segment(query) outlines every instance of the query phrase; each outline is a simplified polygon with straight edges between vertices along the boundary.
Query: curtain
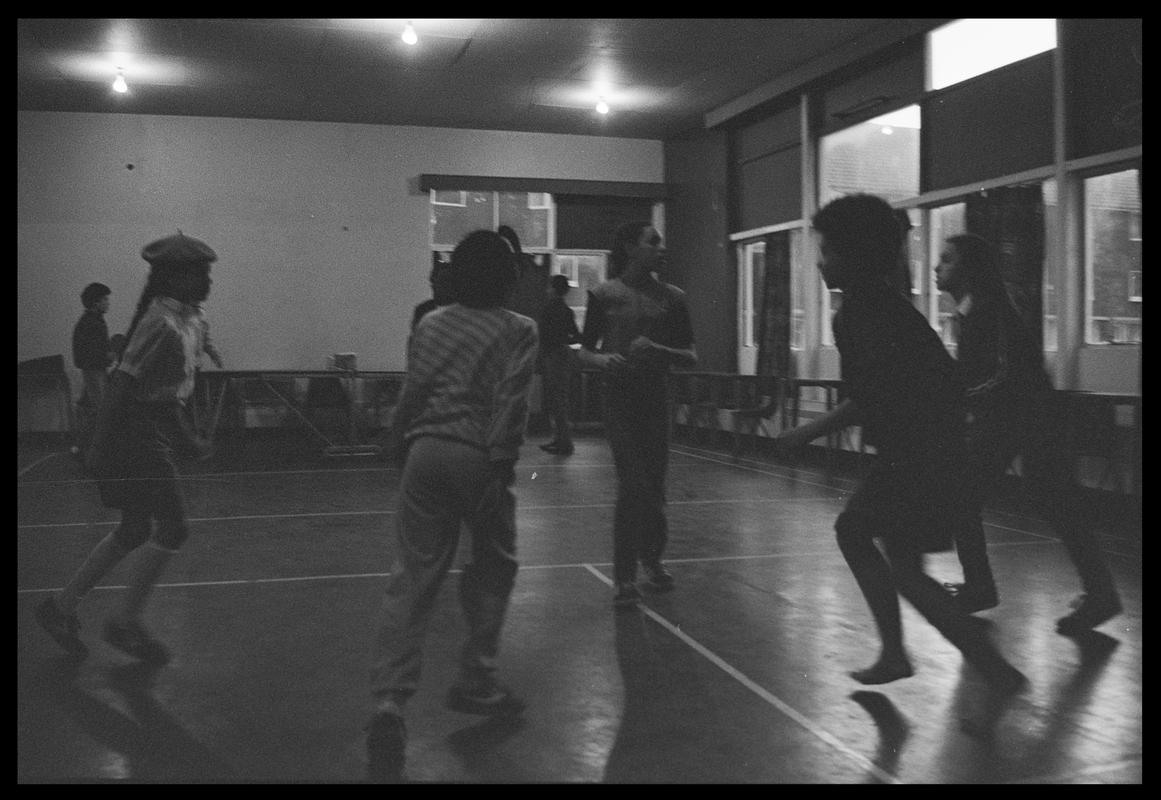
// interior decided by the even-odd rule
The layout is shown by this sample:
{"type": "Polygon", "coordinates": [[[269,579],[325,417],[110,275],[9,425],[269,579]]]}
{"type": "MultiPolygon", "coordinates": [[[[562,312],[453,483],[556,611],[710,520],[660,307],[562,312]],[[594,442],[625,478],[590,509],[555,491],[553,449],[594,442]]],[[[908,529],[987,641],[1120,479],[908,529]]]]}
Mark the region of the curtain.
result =
{"type": "Polygon", "coordinates": [[[791,277],[790,233],[786,231],[767,235],[765,239],[765,278],[760,307],[758,337],[758,353],[756,371],[758,375],[789,377],[791,321],[791,277]]]}
{"type": "Polygon", "coordinates": [[[1033,335],[1039,349],[1043,350],[1042,286],[1045,248],[1044,233],[1044,209],[1041,185],[1028,185],[1000,187],[970,195],[966,200],[966,231],[981,236],[993,244],[999,253],[1001,273],[1010,297],[1017,308],[1028,332],[1033,335]]]}

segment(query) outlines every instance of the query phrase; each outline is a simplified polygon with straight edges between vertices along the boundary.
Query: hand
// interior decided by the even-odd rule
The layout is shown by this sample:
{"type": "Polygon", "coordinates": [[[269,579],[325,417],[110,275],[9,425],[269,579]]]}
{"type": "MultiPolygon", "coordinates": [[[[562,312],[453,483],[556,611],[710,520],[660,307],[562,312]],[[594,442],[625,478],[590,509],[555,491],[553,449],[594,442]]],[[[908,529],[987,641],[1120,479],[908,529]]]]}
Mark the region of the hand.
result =
{"type": "Polygon", "coordinates": [[[608,372],[615,374],[624,373],[628,367],[628,360],[622,355],[618,353],[613,353],[604,355],[603,365],[603,369],[608,372]]]}

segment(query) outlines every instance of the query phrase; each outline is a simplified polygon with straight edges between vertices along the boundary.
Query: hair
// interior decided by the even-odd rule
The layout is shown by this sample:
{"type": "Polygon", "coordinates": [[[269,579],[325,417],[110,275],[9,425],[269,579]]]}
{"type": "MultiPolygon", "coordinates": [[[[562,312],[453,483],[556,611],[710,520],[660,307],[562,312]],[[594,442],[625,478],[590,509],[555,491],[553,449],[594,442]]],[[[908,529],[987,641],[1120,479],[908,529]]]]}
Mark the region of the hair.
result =
{"type": "Polygon", "coordinates": [[[638,243],[642,232],[647,228],[652,226],[652,222],[639,220],[622,224],[615,230],[611,251],[609,277],[614,278],[622,274],[627,267],[629,258],[628,248],[638,243]]]}
{"type": "Polygon", "coordinates": [[[130,341],[139,322],[154,299],[158,297],[173,297],[183,302],[192,302],[185,294],[182,284],[175,280],[176,276],[183,274],[191,268],[209,269],[212,262],[208,261],[192,263],[189,262],[179,263],[156,262],[152,264],[144,287],[140,296],[130,325],[125,335],[126,341],[130,341]]]}
{"type": "Polygon", "coordinates": [[[477,230],[466,235],[453,251],[449,271],[451,289],[457,302],[472,308],[490,308],[502,305],[518,278],[518,270],[515,255],[508,241],[498,233],[488,230],[477,230]]]}
{"type": "Polygon", "coordinates": [[[551,287],[555,294],[559,296],[563,296],[568,293],[570,286],[568,278],[564,275],[560,274],[555,274],[550,280],[551,287]]]}
{"type": "Polygon", "coordinates": [[[95,303],[111,294],[111,289],[103,283],[95,282],[87,285],[83,290],[80,296],[83,304],[86,309],[91,308],[95,303]]]}
{"type": "MultiPolygon", "coordinates": [[[[888,203],[878,196],[867,194],[853,194],[833,200],[816,213],[812,220],[813,227],[825,237],[829,246],[855,264],[863,265],[875,276],[888,274],[896,269],[903,241],[903,232],[898,218],[888,203]]],[[[857,279],[860,275],[850,275],[857,279]]]]}
{"type": "Polygon", "coordinates": [[[997,251],[989,241],[975,234],[966,233],[947,237],[946,244],[955,246],[959,259],[963,282],[970,293],[990,295],[1000,297],[1005,296],[1006,292],[1000,269],[1000,263],[997,251]]]}

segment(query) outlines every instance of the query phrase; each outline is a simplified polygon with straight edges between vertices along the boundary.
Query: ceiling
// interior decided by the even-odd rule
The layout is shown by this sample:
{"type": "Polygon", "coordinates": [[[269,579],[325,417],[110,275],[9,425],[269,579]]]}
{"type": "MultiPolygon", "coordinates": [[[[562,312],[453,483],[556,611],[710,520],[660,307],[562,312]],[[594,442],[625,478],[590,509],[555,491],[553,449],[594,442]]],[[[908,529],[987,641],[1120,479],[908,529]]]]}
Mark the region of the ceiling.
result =
{"type": "Polygon", "coordinates": [[[429,126],[668,139],[704,126],[706,113],[776,80],[805,73],[843,53],[930,29],[936,21],[907,19],[414,19],[419,41],[413,47],[400,40],[407,19],[22,19],[18,20],[18,110],[181,115],[429,126]],[[110,89],[119,67],[130,89],[123,95],[110,89]],[[593,110],[600,93],[612,109],[604,116],[593,110]]]}

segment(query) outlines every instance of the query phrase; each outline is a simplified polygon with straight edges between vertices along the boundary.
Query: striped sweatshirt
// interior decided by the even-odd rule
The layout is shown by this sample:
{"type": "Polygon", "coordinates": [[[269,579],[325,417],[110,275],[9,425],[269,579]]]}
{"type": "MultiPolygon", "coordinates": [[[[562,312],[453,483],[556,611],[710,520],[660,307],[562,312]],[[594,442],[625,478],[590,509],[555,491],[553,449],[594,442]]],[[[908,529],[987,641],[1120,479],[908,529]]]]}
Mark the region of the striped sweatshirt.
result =
{"type": "Polygon", "coordinates": [[[536,321],[503,308],[473,309],[457,303],[427,313],[418,323],[408,342],[407,375],[392,419],[391,436],[395,446],[422,436],[435,436],[463,442],[485,450],[492,461],[517,459],[528,416],[528,396],[534,370],[537,348],[536,321]]]}

